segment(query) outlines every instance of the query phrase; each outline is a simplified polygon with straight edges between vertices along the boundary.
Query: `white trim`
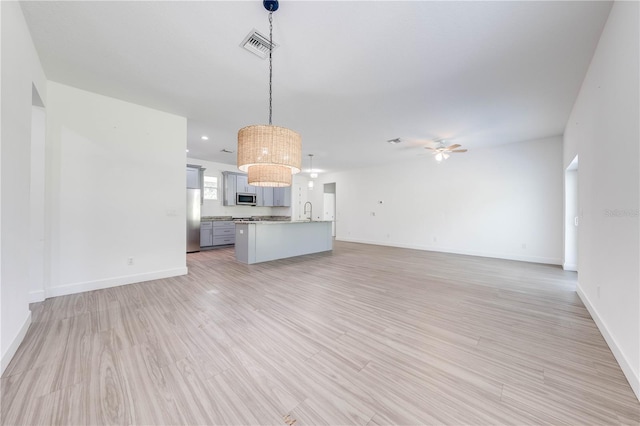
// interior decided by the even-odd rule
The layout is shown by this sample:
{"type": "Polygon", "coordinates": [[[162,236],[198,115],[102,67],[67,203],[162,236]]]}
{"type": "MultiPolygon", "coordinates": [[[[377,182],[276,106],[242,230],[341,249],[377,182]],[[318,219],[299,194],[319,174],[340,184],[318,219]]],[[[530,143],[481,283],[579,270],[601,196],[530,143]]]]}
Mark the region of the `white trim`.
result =
{"type": "Polygon", "coordinates": [[[589,299],[583,291],[578,282],[577,289],[577,293],[593,319],[609,347],[636,396],[636,397],[640,402],[640,376],[639,372],[635,372],[632,365],[629,362],[604,323],[591,303],[589,299]]]}
{"type": "Polygon", "coordinates": [[[29,303],[32,303],[41,302],[45,300],[45,291],[43,290],[38,290],[36,291],[31,291],[29,294],[29,303]]]}
{"type": "Polygon", "coordinates": [[[567,263],[563,263],[563,268],[564,270],[577,272],[578,270],[578,265],[576,264],[570,263],[572,264],[567,263]]]}
{"type": "Polygon", "coordinates": [[[502,253],[492,253],[472,251],[446,248],[438,246],[426,246],[409,244],[374,241],[346,238],[340,237],[341,238],[336,237],[336,241],[341,241],[368,244],[404,248],[421,250],[465,255],[521,261],[526,262],[559,265],[563,265],[563,260],[559,258],[544,257],[536,256],[518,255],[502,253]]]}
{"type": "Polygon", "coordinates": [[[182,267],[173,269],[157,271],[148,273],[124,276],[92,281],[69,284],[49,288],[45,290],[47,298],[61,296],[83,292],[142,282],[184,275],[188,273],[187,267],[182,267]]]}
{"type": "Polygon", "coordinates": [[[3,374],[6,368],[9,364],[19,347],[25,337],[31,323],[31,311],[28,312],[27,316],[23,324],[20,328],[17,334],[9,346],[6,352],[2,356],[0,363],[0,375],[3,374]]]}

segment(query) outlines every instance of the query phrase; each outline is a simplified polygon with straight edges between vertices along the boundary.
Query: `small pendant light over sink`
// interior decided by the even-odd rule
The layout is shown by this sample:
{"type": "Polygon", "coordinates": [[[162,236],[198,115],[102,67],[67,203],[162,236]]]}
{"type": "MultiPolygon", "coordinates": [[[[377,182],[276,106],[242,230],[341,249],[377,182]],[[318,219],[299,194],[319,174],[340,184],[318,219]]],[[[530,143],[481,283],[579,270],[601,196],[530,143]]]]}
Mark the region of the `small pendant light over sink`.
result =
{"type": "Polygon", "coordinates": [[[238,132],[238,148],[237,163],[240,170],[248,173],[248,184],[255,186],[278,187],[290,186],[292,181],[292,175],[301,172],[301,136],[295,131],[282,127],[272,126],[272,86],[273,68],[272,64],[273,36],[272,13],[278,9],[278,1],[270,1],[264,0],[263,5],[269,12],[270,35],[269,44],[269,125],[253,125],[242,128],[238,132]]]}
{"type": "Polygon", "coordinates": [[[317,177],[317,173],[314,173],[313,169],[313,165],[312,161],[314,154],[308,154],[310,163],[309,173],[311,178],[308,182],[308,189],[312,191],[314,187],[314,183],[313,179],[317,177]]]}

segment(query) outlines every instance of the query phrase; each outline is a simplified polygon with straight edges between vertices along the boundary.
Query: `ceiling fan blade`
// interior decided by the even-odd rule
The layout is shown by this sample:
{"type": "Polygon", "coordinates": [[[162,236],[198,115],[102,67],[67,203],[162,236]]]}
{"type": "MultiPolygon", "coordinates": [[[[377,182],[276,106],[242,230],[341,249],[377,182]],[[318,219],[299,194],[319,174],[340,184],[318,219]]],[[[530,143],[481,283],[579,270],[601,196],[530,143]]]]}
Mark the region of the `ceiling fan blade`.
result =
{"type": "Polygon", "coordinates": [[[450,151],[450,152],[461,153],[467,152],[467,149],[458,149],[454,150],[450,151]]]}
{"type": "Polygon", "coordinates": [[[462,146],[459,144],[454,144],[452,145],[451,145],[447,147],[445,148],[450,151],[458,148],[462,146]]]}

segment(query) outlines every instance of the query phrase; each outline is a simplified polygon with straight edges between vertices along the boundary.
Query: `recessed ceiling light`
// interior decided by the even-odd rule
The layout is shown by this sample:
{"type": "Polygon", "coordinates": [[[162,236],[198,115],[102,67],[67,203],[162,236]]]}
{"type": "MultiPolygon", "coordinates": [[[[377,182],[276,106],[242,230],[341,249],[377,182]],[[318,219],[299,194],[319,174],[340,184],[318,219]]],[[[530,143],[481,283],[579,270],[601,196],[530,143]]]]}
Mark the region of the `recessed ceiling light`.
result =
{"type": "Polygon", "coordinates": [[[189,151],[189,149],[186,149],[187,154],[189,151]]]}
{"type": "Polygon", "coordinates": [[[203,140],[209,140],[209,137],[205,135],[204,135],[200,138],[203,140]]]}

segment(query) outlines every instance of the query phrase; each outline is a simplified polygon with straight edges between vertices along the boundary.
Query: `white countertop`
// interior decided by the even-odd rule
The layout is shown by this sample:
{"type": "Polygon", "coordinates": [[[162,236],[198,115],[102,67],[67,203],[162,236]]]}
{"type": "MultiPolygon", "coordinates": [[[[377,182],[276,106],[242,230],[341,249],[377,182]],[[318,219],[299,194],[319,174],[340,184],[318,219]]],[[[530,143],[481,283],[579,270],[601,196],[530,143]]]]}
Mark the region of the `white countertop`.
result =
{"type": "Polygon", "coordinates": [[[312,221],[306,220],[299,220],[295,221],[236,221],[235,224],[259,224],[266,225],[289,224],[302,224],[323,223],[329,223],[332,221],[320,220],[316,220],[312,221]]]}

